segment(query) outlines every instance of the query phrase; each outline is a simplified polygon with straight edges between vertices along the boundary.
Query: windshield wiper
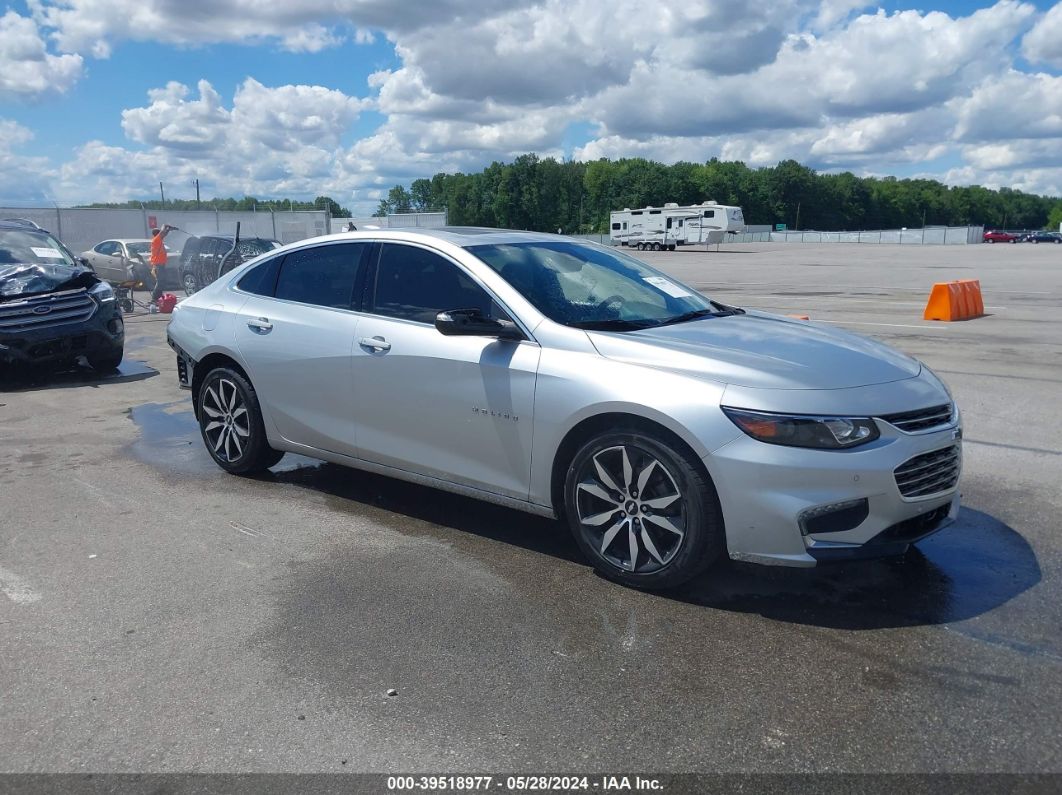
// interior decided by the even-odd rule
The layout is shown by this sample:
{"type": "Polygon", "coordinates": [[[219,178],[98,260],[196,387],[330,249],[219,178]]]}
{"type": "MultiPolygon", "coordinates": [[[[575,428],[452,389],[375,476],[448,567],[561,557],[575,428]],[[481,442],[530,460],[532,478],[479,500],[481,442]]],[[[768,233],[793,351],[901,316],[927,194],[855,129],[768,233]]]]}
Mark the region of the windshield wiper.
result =
{"type": "Polygon", "coordinates": [[[640,330],[657,325],[657,321],[639,320],[611,319],[576,321],[567,324],[568,326],[585,330],[618,331],[640,330]]]}
{"type": "Polygon", "coordinates": [[[718,310],[709,309],[705,308],[688,312],[660,321],[657,325],[668,325],[686,322],[705,317],[719,317],[744,314],[744,310],[734,307],[724,307],[718,310]]]}

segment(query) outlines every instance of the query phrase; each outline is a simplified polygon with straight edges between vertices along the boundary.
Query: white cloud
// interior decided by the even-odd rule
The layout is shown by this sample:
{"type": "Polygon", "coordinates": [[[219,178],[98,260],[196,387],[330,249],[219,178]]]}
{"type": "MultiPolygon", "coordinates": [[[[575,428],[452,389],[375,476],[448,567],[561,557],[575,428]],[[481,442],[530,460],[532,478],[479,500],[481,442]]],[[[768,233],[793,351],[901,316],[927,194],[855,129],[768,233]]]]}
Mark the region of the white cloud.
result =
{"type": "Polygon", "coordinates": [[[3,180],[0,184],[0,205],[7,205],[46,201],[50,198],[49,189],[54,173],[45,158],[22,155],[18,150],[31,141],[34,137],[32,131],[12,120],[0,118],[0,174],[3,174],[3,180]]]}
{"type": "Polygon", "coordinates": [[[83,58],[76,54],[53,54],[48,51],[37,24],[33,19],[9,10],[0,19],[0,98],[32,99],[50,93],[61,93],[66,91],[82,76],[83,58]]]}
{"type": "Polygon", "coordinates": [[[142,196],[145,186],[209,173],[221,193],[333,195],[371,197],[393,184],[442,171],[475,170],[525,152],[586,158],[640,155],[665,161],[739,158],[758,166],[789,157],[823,168],[880,172],[934,160],[961,164],[979,177],[1024,184],[1053,185],[1062,167],[1051,152],[1062,151],[1062,77],[1021,71],[1013,59],[1019,43],[1026,58],[1057,67],[1061,4],[1042,16],[1028,3],[1006,0],[963,16],[908,10],[886,13],[861,0],[779,0],[768,11],[730,0],[696,0],[647,8],[640,0],[528,0],[441,0],[415,8],[388,0],[307,0],[293,5],[255,0],[29,0],[33,19],[8,12],[23,39],[35,41],[37,61],[78,59],[77,52],[105,58],[126,39],[182,46],[226,42],[312,53],[331,46],[352,48],[387,37],[401,63],[370,75],[365,99],[323,86],[268,86],[250,77],[224,98],[204,79],[194,89],[175,82],[151,92],[146,104],[121,113],[129,148],[90,141],[60,170],[59,189],[76,198],[92,198],[119,185],[142,196]],[[351,145],[342,145],[359,114],[370,107],[385,117],[379,127],[351,145]],[[589,129],[592,137],[572,148],[571,137],[589,129]],[[63,55],[49,55],[41,37],[49,38],[63,55]]]}
{"type": "Polygon", "coordinates": [[[1022,52],[1031,61],[1047,64],[1058,69],[1062,69],[1062,2],[1055,5],[1041,18],[1037,22],[1033,28],[1024,38],[1022,42],[1022,52]]]}

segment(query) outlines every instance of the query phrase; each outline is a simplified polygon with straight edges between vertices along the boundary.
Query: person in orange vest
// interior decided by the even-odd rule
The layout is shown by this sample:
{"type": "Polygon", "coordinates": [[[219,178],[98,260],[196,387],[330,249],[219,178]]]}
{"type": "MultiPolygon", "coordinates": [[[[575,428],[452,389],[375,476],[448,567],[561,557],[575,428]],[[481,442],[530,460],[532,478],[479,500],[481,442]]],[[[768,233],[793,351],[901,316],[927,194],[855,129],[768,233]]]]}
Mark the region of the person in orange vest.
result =
{"type": "Polygon", "coordinates": [[[168,233],[176,228],[166,223],[161,230],[156,228],[152,229],[152,237],[150,247],[150,271],[155,283],[151,296],[152,302],[157,302],[162,292],[158,269],[167,265],[167,252],[163,241],[168,233]]]}

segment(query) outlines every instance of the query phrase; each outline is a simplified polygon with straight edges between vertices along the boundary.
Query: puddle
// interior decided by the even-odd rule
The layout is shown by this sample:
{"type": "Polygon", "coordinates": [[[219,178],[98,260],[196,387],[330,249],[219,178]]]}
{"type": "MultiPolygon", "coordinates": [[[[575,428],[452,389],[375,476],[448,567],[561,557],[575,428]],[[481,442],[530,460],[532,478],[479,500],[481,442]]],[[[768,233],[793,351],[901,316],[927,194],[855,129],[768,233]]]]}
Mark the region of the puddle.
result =
{"type": "Polygon", "coordinates": [[[141,361],[125,359],[114,372],[101,373],[83,364],[64,370],[52,371],[44,369],[0,369],[0,391],[13,392],[46,389],[85,387],[94,387],[114,383],[128,383],[147,379],[159,375],[158,371],[141,361]]]}
{"type": "MultiPolygon", "coordinates": [[[[222,473],[206,450],[189,399],[164,404],[148,403],[129,409],[125,412],[139,430],[138,437],[132,442],[131,449],[139,460],[165,470],[189,475],[214,476],[222,473]]],[[[275,474],[320,467],[322,462],[299,455],[288,453],[271,471],[275,474]]]]}
{"type": "Polygon", "coordinates": [[[755,613],[780,621],[853,630],[959,622],[988,613],[1038,584],[1042,576],[1035,553],[1023,537],[1012,528],[986,513],[963,507],[956,523],[910,549],[905,556],[875,560],[820,565],[812,570],[735,564],[690,584],[672,595],[684,601],[725,610],[755,613]]]}

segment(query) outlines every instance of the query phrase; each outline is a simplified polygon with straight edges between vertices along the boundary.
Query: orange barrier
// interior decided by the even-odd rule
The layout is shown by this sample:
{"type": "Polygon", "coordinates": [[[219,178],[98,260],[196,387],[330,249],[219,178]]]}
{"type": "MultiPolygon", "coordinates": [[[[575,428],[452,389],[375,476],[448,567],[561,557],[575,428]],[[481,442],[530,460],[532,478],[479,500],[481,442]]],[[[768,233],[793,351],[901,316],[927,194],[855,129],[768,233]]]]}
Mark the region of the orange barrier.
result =
{"type": "Polygon", "coordinates": [[[984,309],[979,280],[957,280],[950,282],[934,284],[924,314],[924,320],[952,321],[970,319],[984,315],[984,309]]]}

